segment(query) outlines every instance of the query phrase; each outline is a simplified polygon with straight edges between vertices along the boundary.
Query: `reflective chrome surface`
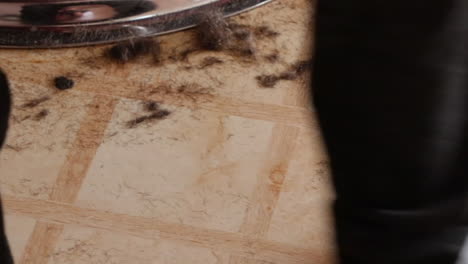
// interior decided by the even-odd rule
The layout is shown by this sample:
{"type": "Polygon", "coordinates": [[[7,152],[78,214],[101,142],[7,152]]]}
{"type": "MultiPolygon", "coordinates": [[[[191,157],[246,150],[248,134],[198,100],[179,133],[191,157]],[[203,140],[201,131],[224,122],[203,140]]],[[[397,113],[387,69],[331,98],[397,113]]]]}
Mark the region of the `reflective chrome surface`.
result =
{"type": "Polygon", "coordinates": [[[227,17],[258,6],[272,0],[89,0],[85,1],[71,0],[46,0],[14,1],[0,1],[0,47],[41,48],[75,46],[113,42],[135,37],[151,36],[181,30],[195,25],[199,14],[215,9],[220,9],[227,17]]]}

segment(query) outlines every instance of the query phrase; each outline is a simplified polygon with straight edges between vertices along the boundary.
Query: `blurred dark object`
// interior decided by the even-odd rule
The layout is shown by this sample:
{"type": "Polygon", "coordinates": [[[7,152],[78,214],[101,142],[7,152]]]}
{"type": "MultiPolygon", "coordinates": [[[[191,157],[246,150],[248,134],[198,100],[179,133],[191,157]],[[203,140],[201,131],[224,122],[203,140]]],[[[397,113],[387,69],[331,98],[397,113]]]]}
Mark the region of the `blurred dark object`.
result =
{"type": "Polygon", "coordinates": [[[342,264],[455,264],[465,241],[468,230],[467,208],[468,194],[468,29],[468,0],[403,1],[364,0],[357,1],[327,0],[318,2],[316,48],[313,82],[315,104],[329,153],[337,197],[334,209],[336,218],[337,238],[342,264]]]}
{"type": "Polygon", "coordinates": [[[9,85],[6,75],[0,70],[0,149],[3,145],[6,137],[6,133],[8,129],[8,124],[10,112],[11,104],[11,99],[9,85]]]}
{"type": "Polygon", "coordinates": [[[61,77],[56,77],[54,80],[55,87],[60,90],[65,90],[73,88],[75,83],[74,82],[73,80],[68,78],[64,76],[59,76],[61,77]]]}
{"type": "MultiPolygon", "coordinates": [[[[0,148],[2,147],[5,141],[6,135],[8,128],[8,124],[11,106],[11,99],[9,85],[6,75],[0,70],[0,148]]],[[[0,199],[0,263],[11,264],[13,263],[13,259],[11,253],[7,240],[4,228],[3,213],[2,205],[0,199]]]]}

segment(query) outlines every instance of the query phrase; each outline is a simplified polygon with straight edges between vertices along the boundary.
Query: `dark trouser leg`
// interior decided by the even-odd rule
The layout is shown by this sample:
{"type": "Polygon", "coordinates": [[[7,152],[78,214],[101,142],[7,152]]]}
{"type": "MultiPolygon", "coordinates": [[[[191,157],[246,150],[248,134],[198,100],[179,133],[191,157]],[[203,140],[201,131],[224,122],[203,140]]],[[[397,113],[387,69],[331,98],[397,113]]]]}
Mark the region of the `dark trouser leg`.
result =
{"type": "MultiPolygon", "coordinates": [[[[8,86],[8,82],[5,75],[0,71],[0,148],[2,147],[5,139],[8,126],[8,122],[11,104],[10,97],[10,91],[8,86]]],[[[8,244],[5,233],[3,219],[3,213],[1,204],[0,200],[0,263],[10,264],[14,263],[12,257],[8,244]]]]}
{"type": "Polygon", "coordinates": [[[466,212],[468,193],[468,0],[354,0],[319,0],[317,18],[316,52],[313,79],[314,100],[330,157],[337,197],[334,209],[336,217],[337,239],[343,264],[454,264],[468,232],[468,224],[466,212]]]}

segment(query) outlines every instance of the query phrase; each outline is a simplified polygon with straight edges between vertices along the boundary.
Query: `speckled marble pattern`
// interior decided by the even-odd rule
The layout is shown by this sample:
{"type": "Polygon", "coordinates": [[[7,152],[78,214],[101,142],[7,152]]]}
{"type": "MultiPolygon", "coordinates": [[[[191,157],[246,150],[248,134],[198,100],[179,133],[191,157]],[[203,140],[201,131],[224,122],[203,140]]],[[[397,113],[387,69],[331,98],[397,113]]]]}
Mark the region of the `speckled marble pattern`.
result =
{"type": "Polygon", "coordinates": [[[190,30],[161,37],[163,62],[156,66],[150,57],[143,57],[124,65],[112,62],[103,55],[108,46],[52,50],[0,50],[0,67],[8,73],[12,85],[15,104],[7,145],[0,157],[0,180],[6,213],[7,230],[17,263],[49,264],[88,263],[183,264],[187,263],[220,264],[332,264],[334,251],[329,206],[332,199],[327,159],[310,102],[307,75],[295,80],[280,81],[274,88],[261,88],[257,82],[255,76],[283,72],[297,62],[311,59],[313,2],[308,0],[276,0],[270,4],[234,18],[235,22],[253,27],[266,26],[280,34],[271,38],[255,38],[256,53],[253,58],[240,58],[227,52],[196,51],[183,60],[173,60],[174,56],[194,46],[195,32],[190,30]],[[153,99],[172,114],[166,118],[130,126],[129,121],[148,114],[143,103],[153,99]],[[77,83],[74,89],[60,92],[53,89],[53,79],[60,75],[70,76],[77,83]],[[214,57],[223,62],[206,68],[200,67],[207,57],[214,57]],[[44,99],[39,104],[29,107],[24,106],[36,99],[44,99]],[[272,53],[277,55],[277,60],[271,60],[272,53]],[[48,113],[44,116],[37,115],[44,111],[48,113]]]}

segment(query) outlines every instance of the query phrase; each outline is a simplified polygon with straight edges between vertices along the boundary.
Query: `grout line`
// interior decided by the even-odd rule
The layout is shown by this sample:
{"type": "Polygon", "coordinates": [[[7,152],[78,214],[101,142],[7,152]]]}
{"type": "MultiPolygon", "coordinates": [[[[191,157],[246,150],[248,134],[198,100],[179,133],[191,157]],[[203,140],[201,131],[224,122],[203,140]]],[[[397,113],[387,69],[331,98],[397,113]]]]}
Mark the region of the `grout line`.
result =
{"type": "Polygon", "coordinates": [[[301,127],[315,127],[316,125],[312,117],[313,115],[313,111],[307,109],[291,106],[275,105],[238,101],[226,98],[218,98],[218,99],[204,104],[200,104],[200,108],[206,110],[225,113],[229,115],[233,115],[251,119],[275,122],[276,124],[301,127]]]}
{"type": "Polygon", "coordinates": [[[291,158],[295,147],[295,144],[299,134],[299,128],[277,125],[273,129],[273,134],[271,138],[270,145],[269,154],[266,158],[264,167],[257,174],[257,186],[246,217],[240,231],[244,234],[252,234],[260,238],[264,238],[267,234],[273,213],[279,199],[280,191],[286,176],[291,158]]]}
{"type": "Polygon", "coordinates": [[[55,245],[59,238],[61,234],[63,229],[63,225],[38,221],[35,225],[34,230],[30,238],[19,263],[24,264],[47,264],[49,260],[50,255],[53,253],[55,245]]]}
{"type": "Polygon", "coordinates": [[[214,112],[219,112],[225,114],[258,120],[269,121],[286,125],[302,127],[316,127],[317,125],[312,117],[313,111],[304,107],[285,105],[268,104],[253,102],[249,102],[237,99],[212,95],[204,95],[197,99],[196,96],[190,97],[184,97],[163,93],[142,93],[138,94],[132,93],[126,90],[117,89],[112,91],[112,95],[107,94],[105,89],[99,90],[79,90],[81,91],[96,95],[109,96],[117,97],[122,99],[147,100],[161,101],[168,105],[172,105],[178,107],[184,107],[192,109],[199,109],[214,112]]]}
{"type": "Polygon", "coordinates": [[[275,264],[275,263],[267,261],[261,261],[246,257],[235,256],[231,256],[231,257],[229,260],[229,264],[275,264]]]}
{"type": "MultiPolygon", "coordinates": [[[[257,185],[245,218],[240,230],[241,234],[248,234],[258,239],[266,239],[271,221],[280,196],[280,192],[285,179],[300,130],[300,128],[281,125],[276,125],[273,129],[273,133],[270,142],[269,154],[266,158],[264,167],[257,173],[257,185]]],[[[241,264],[245,261],[239,258],[239,256],[232,255],[230,259],[230,264],[241,264]]]]}
{"type": "Polygon", "coordinates": [[[237,233],[207,229],[166,222],[153,218],[127,215],[104,211],[82,208],[73,205],[51,201],[5,196],[4,201],[6,212],[10,214],[31,217],[44,222],[61,225],[73,225],[110,231],[153,240],[167,240],[174,241],[191,246],[203,247],[226,252],[242,257],[256,257],[254,259],[282,263],[323,263],[332,252],[323,252],[323,250],[316,252],[312,249],[299,248],[288,244],[260,239],[237,233]]]}
{"type": "MultiPolygon", "coordinates": [[[[50,199],[54,201],[72,203],[74,202],[80,190],[88,169],[101,142],[108,124],[112,116],[117,100],[109,97],[101,96],[95,96],[93,103],[89,105],[89,109],[85,118],[82,122],[73,144],[61,169],[57,178],[53,189],[50,195],[50,199]]],[[[30,237],[21,258],[20,264],[47,264],[50,257],[53,252],[62,232],[64,228],[63,224],[52,223],[48,223],[38,220],[30,237]]]]}
{"type": "Polygon", "coordinates": [[[82,123],[72,147],[65,162],[62,166],[52,191],[49,198],[54,201],[73,203],[77,196],[88,169],[104,136],[105,131],[112,116],[117,100],[101,96],[96,96],[88,111],[86,119],[82,123]]]}

